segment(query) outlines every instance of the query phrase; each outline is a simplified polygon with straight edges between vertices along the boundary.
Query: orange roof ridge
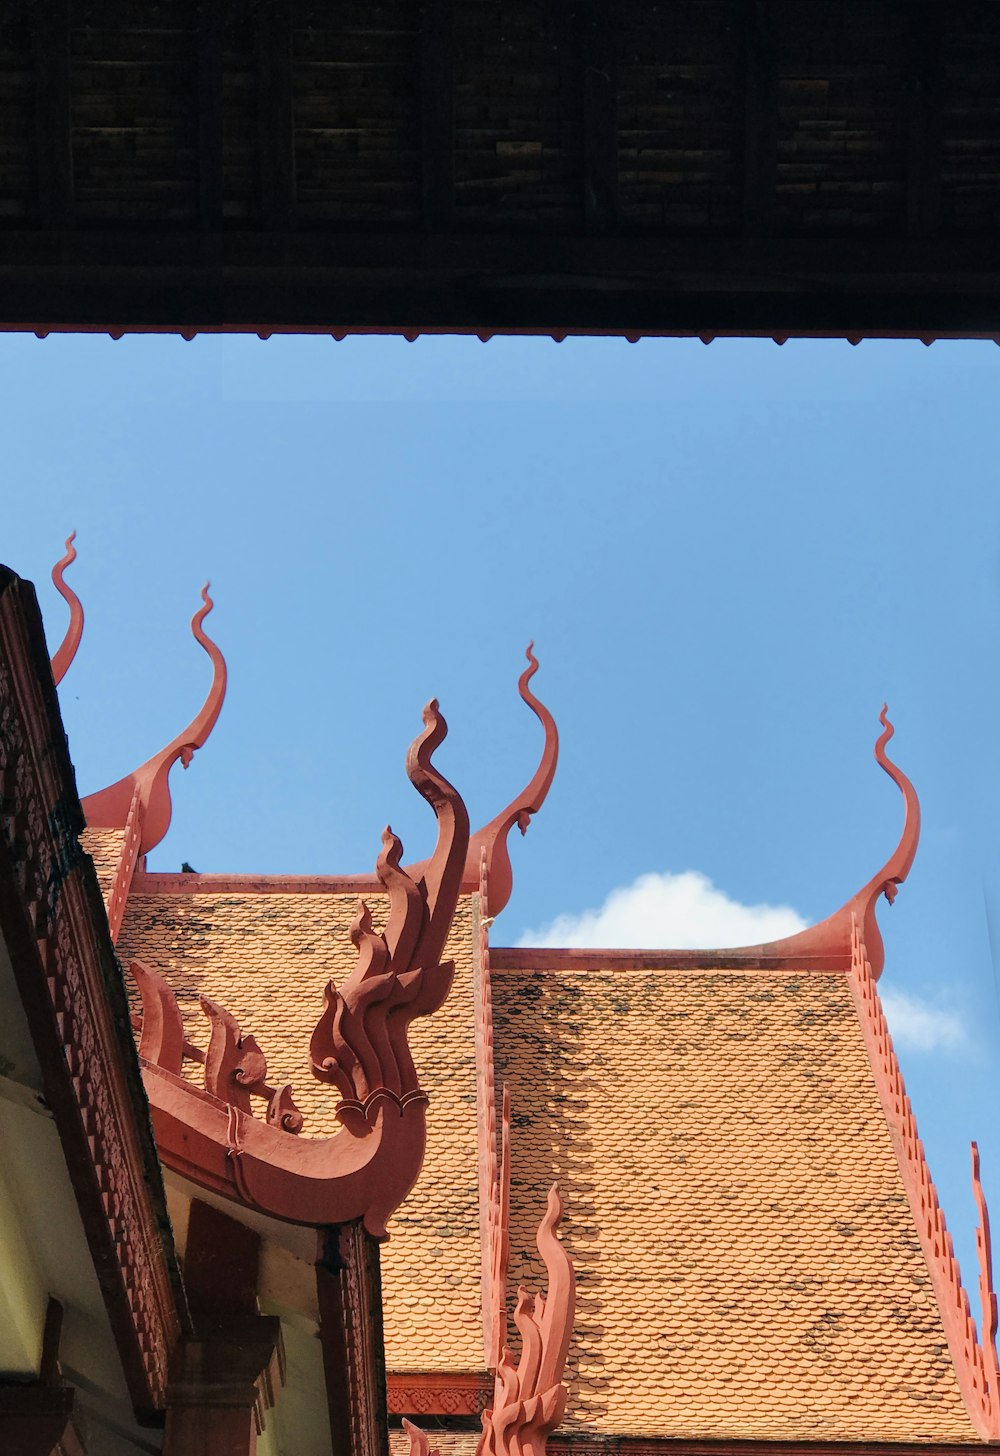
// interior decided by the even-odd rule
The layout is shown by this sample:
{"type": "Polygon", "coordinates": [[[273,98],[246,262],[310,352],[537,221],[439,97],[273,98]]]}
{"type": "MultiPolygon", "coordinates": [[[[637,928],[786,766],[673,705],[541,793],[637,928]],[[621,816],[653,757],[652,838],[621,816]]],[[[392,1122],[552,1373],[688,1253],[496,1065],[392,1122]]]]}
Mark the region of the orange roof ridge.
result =
{"type": "Polygon", "coordinates": [[[931,1174],[879,996],[875,977],[857,919],[852,925],[852,972],[850,981],[874,1077],[923,1252],[928,1268],[961,1393],[973,1427],[983,1440],[1000,1440],[1000,1393],[997,1388],[995,1331],[996,1305],[990,1260],[988,1216],[978,1174],[978,1156],[973,1153],[973,1184],[981,1217],[976,1239],[980,1257],[980,1291],[984,1305],[983,1334],[985,1349],[980,1344],[951,1239],[931,1174]]]}
{"type": "Polygon", "coordinates": [[[890,905],[912,866],[919,840],[920,810],[917,794],[907,775],[888,758],[884,748],[896,731],[887,716],[886,704],[878,715],[883,728],[873,750],[877,763],[901,790],[905,807],[904,823],[898,845],[878,872],[842,908],[815,925],[778,941],[743,947],[697,950],[555,950],[523,948],[497,948],[492,952],[495,969],[596,968],[612,964],[624,964],[648,969],[653,967],[736,968],[743,966],[769,969],[783,966],[820,970],[850,970],[852,965],[852,937],[855,920],[860,924],[876,980],[884,965],[884,947],[875,916],[875,906],[882,893],[890,905]]]}
{"type": "Polygon", "coordinates": [[[84,623],[84,614],[81,601],[73,589],[64,581],[65,570],[77,559],[77,552],[73,544],[77,534],[74,529],[65,541],[66,553],[53,567],[51,575],[53,583],[69,606],[70,620],[61,645],[51,659],[51,665],[54,681],[57,686],[61,682],[73,661],[81,641],[84,623]]]}
{"type": "Polygon", "coordinates": [[[330,1138],[298,1139],[303,1120],[287,1084],[276,1089],[267,1082],[267,1061],[259,1045],[226,1009],[201,996],[201,1006],[212,1027],[208,1052],[201,1053],[187,1042],[178,1000],[165,978],[137,960],[131,970],[142,1000],[139,1051],[159,1151],[164,1163],[203,1188],[275,1217],[311,1226],[362,1221],[373,1238],[387,1238],[386,1221],[412,1189],[422,1166],[426,1138],[425,1095],[407,1043],[412,1020],[438,1010],[450,990],[455,965],[440,960],[456,906],[468,842],[468,816],[460,795],[432,764],[432,753],[448,732],[434,700],[424,709],[424,728],[407,757],[407,776],[434,811],[439,833],[435,855],[418,883],[400,868],[401,841],[386,827],[375,872],[389,898],[389,921],[383,934],[376,934],[367,906],[361,900],[351,933],[358,954],[355,967],[338,988],[331,979],[326,987],[326,1007],[313,1032],[309,1050],[313,1075],[339,1089],[343,1100],[336,1114],[344,1129],[330,1138]],[[204,1091],[182,1076],[185,1057],[204,1064],[204,1091]],[[267,1098],[266,1120],[254,1116],[250,1095],[267,1098]]]}
{"type": "Polygon", "coordinates": [[[189,725],[164,748],[135,770],[112,785],[83,799],[82,803],[88,826],[94,828],[125,828],[136,792],[140,798],[138,855],[144,855],[161,842],[169,826],[172,812],[168,781],[170,769],[179,759],[187,769],[196,750],[204,746],[219,716],[226,691],[227,669],[221,649],[206,635],[202,623],[214,605],[206,584],[201,593],[203,604],[192,619],[191,630],[195,639],[205,650],[213,664],[213,680],[201,709],[189,725]]]}
{"type": "MultiPolygon", "coordinates": [[[[479,888],[481,868],[484,854],[490,886],[491,913],[495,918],[508,903],[513,886],[513,877],[508,848],[508,837],[515,825],[525,834],[533,816],[542,806],[555,776],[559,747],[558,730],[551,712],[531,691],[529,684],[539,666],[532,641],[525,650],[528,664],[519,678],[518,689],[521,698],[542,724],[545,736],[539,764],[530,782],[501,812],[471,837],[462,880],[462,890],[471,893],[479,888]]],[[[419,873],[424,868],[423,863],[408,867],[410,874],[419,873]]]]}

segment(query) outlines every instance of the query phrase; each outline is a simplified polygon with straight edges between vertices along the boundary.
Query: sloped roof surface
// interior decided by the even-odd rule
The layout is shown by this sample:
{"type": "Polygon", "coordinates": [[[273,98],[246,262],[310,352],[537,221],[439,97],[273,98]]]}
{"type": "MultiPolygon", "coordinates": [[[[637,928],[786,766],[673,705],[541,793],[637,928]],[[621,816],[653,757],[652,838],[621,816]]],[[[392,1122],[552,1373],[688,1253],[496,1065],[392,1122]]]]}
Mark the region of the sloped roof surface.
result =
{"type": "Polygon", "coordinates": [[[577,1266],[578,1308],[569,1366],[570,1396],[564,1430],[669,1437],[853,1440],[974,1440],[844,973],[748,971],[560,971],[493,973],[497,1079],[509,1082],[513,1095],[511,1285],[544,1286],[544,1270],[530,1257],[539,1201],[552,1179],[559,1178],[568,1213],[565,1235],[577,1266]]]}
{"type": "MultiPolygon", "coordinates": [[[[844,972],[571,969],[493,970],[496,1072],[513,1090],[511,1286],[544,1287],[544,1271],[532,1256],[539,1210],[553,1178],[561,1182],[568,1213],[565,1236],[578,1270],[579,1304],[569,1366],[570,1398],[564,1431],[580,1434],[789,1440],[974,1441],[844,972]]],[[[207,1042],[197,995],[218,999],[262,1042],[273,1082],[290,1080],[312,1136],[334,1132],[336,1095],[308,1075],[307,1048],[327,978],[344,976],[354,960],[349,933],[355,894],[257,890],[156,892],[157,876],[143,876],[130,898],[118,946],[121,956],[144,958],[172,981],[194,1041],[207,1042]]],[[[461,899],[447,952],[456,961],[456,984],[443,1010],[412,1025],[413,1054],[431,1101],[428,1153],[420,1183],[396,1216],[383,1256],[386,1356],[390,1370],[457,1371],[482,1369],[473,976],[474,896],[461,899]]],[[[377,923],[385,910],[381,896],[367,894],[377,923]]]]}
{"type": "MultiPolygon", "coordinates": [[[[330,977],[340,982],[355,962],[349,930],[358,903],[355,893],[246,892],[240,893],[153,893],[156,876],[146,876],[129,900],[117,947],[123,961],[138,957],[166,976],[179,1000],[190,1040],[205,1048],[209,1025],[197,1006],[204,993],[230,1010],[246,1033],[254,1032],[267,1058],[269,1078],[278,1085],[288,1080],[306,1120],[302,1136],[328,1136],[340,1129],[334,1115],[340,1099],[335,1089],[314,1079],[309,1070],[308,1041],[323,1008],[323,988],[330,977]]],[[[423,1082],[430,1094],[427,1153],[419,1184],[392,1221],[392,1237],[382,1252],[386,1358],[392,1370],[474,1370],[482,1368],[477,1168],[475,1051],[471,979],[472,901],[462,897],[444,957],[456,960],[456,982],[442,1010],[412,1023],[409,1042],[423,1082]]],[[[376,924],[384,924],[385,897],[365,892],[376,924]]],[[[201,1075],[196,1063],[188,1063],[193,1078],[201,1075]]]]}

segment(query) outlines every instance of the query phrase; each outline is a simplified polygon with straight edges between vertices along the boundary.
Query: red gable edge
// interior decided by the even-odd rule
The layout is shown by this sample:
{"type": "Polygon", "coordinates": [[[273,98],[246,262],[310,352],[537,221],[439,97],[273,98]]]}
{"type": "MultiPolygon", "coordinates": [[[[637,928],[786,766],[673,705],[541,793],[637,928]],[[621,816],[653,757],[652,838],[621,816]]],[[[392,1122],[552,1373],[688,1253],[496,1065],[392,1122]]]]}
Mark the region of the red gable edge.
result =
{"type": "MultiPolygon", "coordinates": [[[[858,925],[854,925],[851,981],[850,982],[877,1088],[923,1252],[928,1265],[958,1381],[973,1426],[984,1441],[1000,1441],[1000,1391],[997,1386],[997,1356],[995,1340],[995,1300],[988,1257],[982,1257],[983,1338],[986,1350],[980,1345],[954,1249],[932,1179],[878,993],[875,978],[858,925]]],[[[978,1164],[974,1154],[973,1181],[980,1213],[979,1243],[981,1251],[988,1245],[985,1200],[978,1182],[978,1164]]]]}

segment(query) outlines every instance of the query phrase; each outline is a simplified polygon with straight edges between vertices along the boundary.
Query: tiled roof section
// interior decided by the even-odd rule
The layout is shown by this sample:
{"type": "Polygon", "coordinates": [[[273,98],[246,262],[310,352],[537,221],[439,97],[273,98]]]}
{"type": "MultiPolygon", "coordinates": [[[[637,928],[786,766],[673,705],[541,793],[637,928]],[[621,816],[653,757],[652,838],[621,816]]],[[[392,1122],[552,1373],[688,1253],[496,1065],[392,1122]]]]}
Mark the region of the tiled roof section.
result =
{"type": "Polygon", "coordinates": [[[497,972],[493,976],[497,1081],[508,1080],[513,1093],[511,1283],[539,1287],[544,1271],[532,1260],[535,1208],[552,1178],[559,1178],[567,1209],[566,1239],[578,1270],[578,1312],[568,1371],[570,1398],[563,1431],[659,1437],[972,1442],[976,1437],[963,1404],[845,975],[683,970],[497,972]]]}
{"type": "MultiPolygon", "coordinates": [[[[268,1060],[269,1079],[275,1086],[290,1080],[296,1102],[306,1116],[304,1136],[330,1135],[340,1129],[333,1116],[340,1099],[334,1088],[314,1080],[308,1065],[309,1038],[323,1007],[323,989],[329,977],[339,981],[354,966],[355,952],[348,933],[358,900],[352,893],[136,893],[129,899],[118,943],[120,959],[140,958],[167,977],[179,1000],[190,1039],[207,1047],[208,1023],[197,1005],[202,993],[228,1008],[246,1033],[254,1032],[268,1060]]],[[[461,898],[444,958],[456,960],[456,981],[443,1009],[411,1024],[410,1041],[415,1063],[430,1097],[427,1153],[419,1184],[391,1222],[391,1240],[381,1251],[387,1365],[392,1370],[474,1370],[482,1368],[480,1253],[478,1223],[475,1061],[472,986],[473,899],[461,898]]],[[[365,894],[378,929],[384,924],[385,897],[365,894]]],[[[196,1080],[201,1070],[189,1062],[196,1080]]]]}
{"type": "Polygon", "coordinates": [[[81,844],[84,850],[94,861],[102,894],[106,901],[119,863],[125,838],[125,831],[114,829],[96,829],[86,828],[81,835],[81,844]]]}
{"type": "MultiPolygon", "coordinates": [[[[424,1430],[429,1440],[431,1452],[438,1452],[440,1456],[475,1456],[480,1437],[479,1431],[458,1431],[434,1430],[432,1421],[428,1420],[420,1429],[424,1430]]],[[[410,1440],[406,1432],[401,1429],[389,1429],[389,1448],[390,1456],[410,1456],[410,1440]]]]}

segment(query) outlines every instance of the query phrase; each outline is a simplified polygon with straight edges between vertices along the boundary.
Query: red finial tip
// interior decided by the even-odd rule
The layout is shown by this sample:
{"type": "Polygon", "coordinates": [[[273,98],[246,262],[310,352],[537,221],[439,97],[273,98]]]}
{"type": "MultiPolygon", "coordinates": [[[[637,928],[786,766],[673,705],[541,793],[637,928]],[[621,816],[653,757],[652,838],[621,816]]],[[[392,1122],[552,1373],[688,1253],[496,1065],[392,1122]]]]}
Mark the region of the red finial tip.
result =
{"type": "Polygon", "coordinates": [[[70,608],[70,621],[62,643],[51,660],[54,681],[58,685],[68,670],[77,652],[82,636],[84,617],[82,604],[76,594],[64,579],[64,571],[78,558],[74,544],[77,533],[74,529],[65,540],[66,553],[53,568],[51,575],[53,583],[70,608]]]}

